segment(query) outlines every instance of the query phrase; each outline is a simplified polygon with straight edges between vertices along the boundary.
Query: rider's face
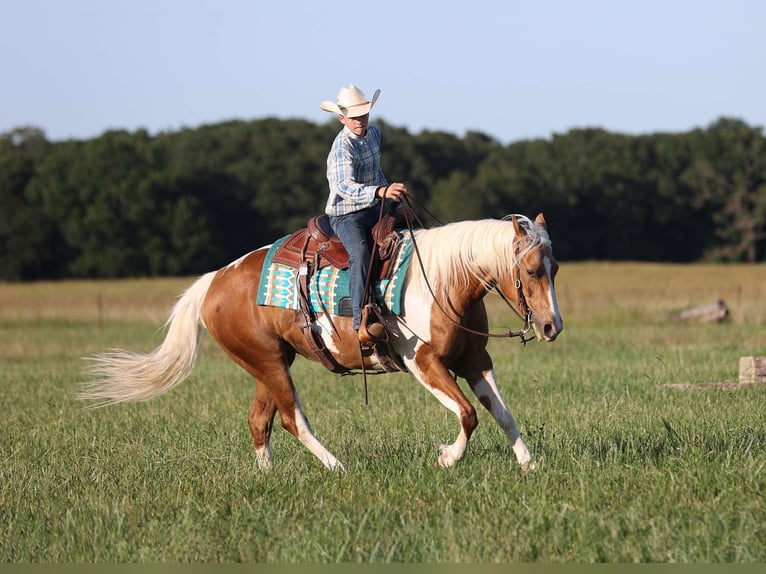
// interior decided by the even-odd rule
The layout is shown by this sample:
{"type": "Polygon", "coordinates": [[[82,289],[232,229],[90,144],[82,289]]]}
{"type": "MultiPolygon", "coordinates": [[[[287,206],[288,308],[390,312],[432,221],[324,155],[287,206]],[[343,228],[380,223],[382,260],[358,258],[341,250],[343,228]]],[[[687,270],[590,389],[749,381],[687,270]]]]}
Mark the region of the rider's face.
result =
{"type": "Polygon", "coordinates": [[[365,135],[369,120],[369,114],[364,114],[366,115],[350,118],[352,117],[339,116],[339,121],[355,134],[359,136],[365,135]]]}

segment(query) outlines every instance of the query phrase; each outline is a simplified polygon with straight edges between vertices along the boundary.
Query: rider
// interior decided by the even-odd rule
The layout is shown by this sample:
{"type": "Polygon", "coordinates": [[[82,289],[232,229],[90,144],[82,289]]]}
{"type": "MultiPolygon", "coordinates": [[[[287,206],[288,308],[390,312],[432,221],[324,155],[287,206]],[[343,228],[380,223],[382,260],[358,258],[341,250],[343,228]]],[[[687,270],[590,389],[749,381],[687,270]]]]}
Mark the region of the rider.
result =
{"type": "MultiPolygon", "coordinates": [[[[375,125],[368,125],[370,111],[380,94],[380,89],[376,90],[370,102],[360,89],[352,84],[340,89],[336,102],[324,101],[319,104],[322,110],[337,114],[340,122],[344,126],[334,140],[327,158],[327,177],[330,191],[325,210],[328,215],[331,227],[348,252],[349,260],[349,280],[353,314],[353,327],[358,332],[361,323],[368,269],[371,255],[369,240],[370,230],[378,220],[381,198],[399,203],[407,192],[406,184],[397,182],[389,183],[380,166],[381,146],[381,133],[375,125]]],[[[365,327],[372,337],[379,338],[384,335],[384,327],[376,320],[365,327]]]]}

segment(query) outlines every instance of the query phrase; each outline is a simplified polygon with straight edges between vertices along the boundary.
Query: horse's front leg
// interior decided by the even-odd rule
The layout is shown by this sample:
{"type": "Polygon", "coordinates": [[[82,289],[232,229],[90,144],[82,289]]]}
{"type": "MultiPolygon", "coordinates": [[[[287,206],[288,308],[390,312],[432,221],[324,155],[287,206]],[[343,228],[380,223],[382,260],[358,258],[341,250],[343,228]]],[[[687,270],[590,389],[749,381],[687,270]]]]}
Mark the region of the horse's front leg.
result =
{"type": "Polygon", "coordinates": [[[535,466],[528,449],[516,425],[516,421],[501,397],[497,384],[491,359],[485,351],[482,356],[475,357],[479,366],[474,369],[461,374],[467,381],[470,387],[481,403],[493,417],[497,423],[504,431],[511,445],[518,462],[524,470],[533,470],[535,466]]]}
{"type": "Polygon", "coordinates": [[[440,359],[431,355],[424,347],[417,353],[414,363],[408,367],[410,371],[418,380],[428,390],[448,409],[456,415],[460,423],[461,429],[455,441],[451,444],[440,445],[438,463],[441,467],[450,467],[464,456],[471,436],[478,423],[477,415],[475,410],[440,359]]]}

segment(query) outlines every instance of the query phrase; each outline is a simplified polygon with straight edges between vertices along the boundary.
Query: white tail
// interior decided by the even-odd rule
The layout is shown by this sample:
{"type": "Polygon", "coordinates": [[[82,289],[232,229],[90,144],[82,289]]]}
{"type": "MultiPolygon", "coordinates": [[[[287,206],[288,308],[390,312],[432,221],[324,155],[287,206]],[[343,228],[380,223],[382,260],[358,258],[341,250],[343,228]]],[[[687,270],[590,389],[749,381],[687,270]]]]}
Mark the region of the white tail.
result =
{"type": "Polygon", "coordinates": [[[85,384],[77,397],[81,399],[94,399],[99,401],[94,407],[123,402],[148,400],[166,392],[188,376],[195,362],[199,341],[202,304],[216,272],[211,272],[202,276],[181,295],[166,323],[167,333],[163,343],[151,353],[142,354],[121,350],[117,350],[96,354],[88,358],[93,363],[86,371],[93,379],[85,384]]]}

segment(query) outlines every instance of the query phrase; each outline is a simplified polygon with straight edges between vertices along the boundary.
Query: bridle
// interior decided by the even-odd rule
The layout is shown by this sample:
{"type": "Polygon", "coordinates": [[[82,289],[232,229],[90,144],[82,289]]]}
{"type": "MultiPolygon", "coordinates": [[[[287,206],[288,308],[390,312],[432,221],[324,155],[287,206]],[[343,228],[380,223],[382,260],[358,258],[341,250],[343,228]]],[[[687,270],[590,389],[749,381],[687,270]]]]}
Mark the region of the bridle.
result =
{"type": "MultiPolygon", "coordinates": [[[[520,341],[524,346],[529,341],[533,340],[535,337],[526,338],[526,334],[533,328],[532,317],[532,312],[526,302],[521,283],[520,278],[515,278],[514,283],[517,293],[517,306],[515,307],[502,291],[495,283],[494,288],[500,297],[524,322],[524,326],[521,330],[515,331],[509,330],[507,334],[498,335],[486,334],[489,336],[520,337],[520,341]]],[[[518,262],[513,269],[520,275],[520,270],[518,262]]]]}
{"type": "MultiPolygon", "coordinates": [[[[410,218],[414,213],[411,202],[411,196],[407,193],[403,198],[407,203],[408,208],[404,210],[404,215],[419,265],[427,287],[435,303],[444,316],[461,329],[469,333],[485,337],[502,338],[508,338],[519,337],[522,344],[526,347],[526,343],[536,338],[540,339],[532,322],[532,312],[527,303],[523,291],[521,280],[521,270],[519,265],[520,257],[520,248],[517,244],[515,250],[515,264],[511,271],[511,275],[517,294],[517,303],[515,307],[496,282],[491,286],[505,303],[524,321],[524,327],[516,331],[510,330],[504,333],[491,333],[472,329],[463,325],[452,317],[443,307],[436,296],[426,274],[425,270],[415,237],[412,222],[410,218]],[[527,337],[528,332],[534,329],[535,333],[534,337],[527,337]]],[[[418,202],[418,206],[438,222],[439,221],[418,202]]]]}
{"type": "MultiPolygon", "coordinates": [[[[492,333],[475,330],[463,325],[453,318],[443,307],[436,296],[426,274],[414,233],[413,218],[421,227],[425,227],[417,216],[412,204],[413,198],[408,194],[404,194],[403,199],[407,206],[402,210],[423,277],[434,302],[445,317],[459,328],[466,332],[483,337],[506,338],[518,337],[523,345],[535,338],[541,339],[532,321],[532,313],[527,303],[523,292],[521,280],[521,271],[519,266],[520,256],[520,249],[517,245],[515,252],[515,265],[511,272],[513,279],[514,271],[517,273],[514,283],[517,293],[517,305],[515,307],[495,282],[491,287],[498,292],[500,297],[524,322],[524,327],[517,331],[510,330],[506,333],[492,333]],[[527,333],[533,328],[536,337],[527,337],[527,333]]],[[[364,379],[364,390],[365,404],[368,404],[367,375],[362,357],[362,371],[364,379]]],[[[388,186],[383,191],[380,203],[379,221],[384,213],[384,207],[388,186]]],[[[420,203],[415,200],[419,207],[438,223],[443,224],[420,203]]],[[[369,283],[372,273],[368,271],[368,283],[365,287],[365,292],[369,287],[369,283]]],[[[370,271],[374,262],[371,256],[370,271]]],[[[361,356],[362,348],[360,344],[359,348],[361,356]]]]}

